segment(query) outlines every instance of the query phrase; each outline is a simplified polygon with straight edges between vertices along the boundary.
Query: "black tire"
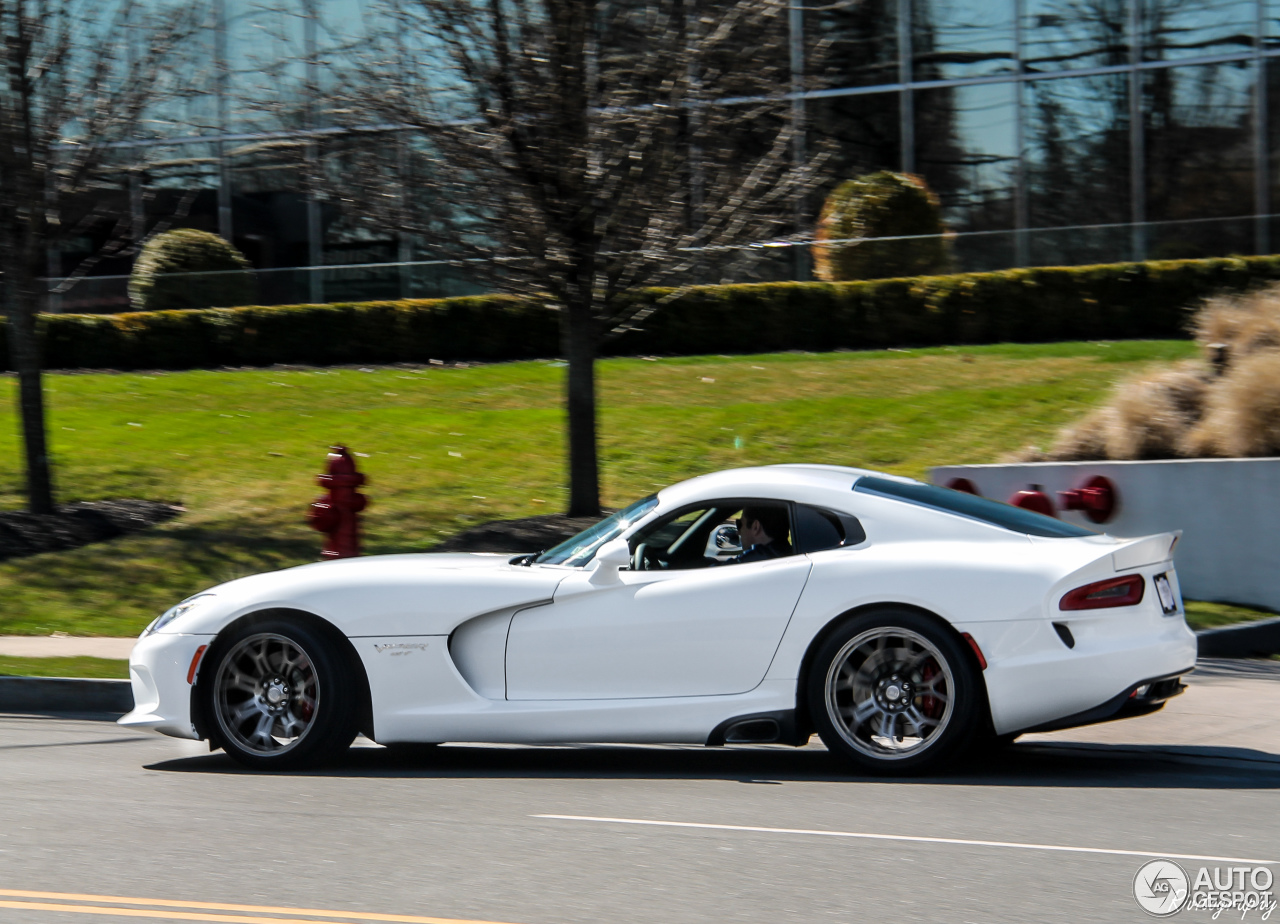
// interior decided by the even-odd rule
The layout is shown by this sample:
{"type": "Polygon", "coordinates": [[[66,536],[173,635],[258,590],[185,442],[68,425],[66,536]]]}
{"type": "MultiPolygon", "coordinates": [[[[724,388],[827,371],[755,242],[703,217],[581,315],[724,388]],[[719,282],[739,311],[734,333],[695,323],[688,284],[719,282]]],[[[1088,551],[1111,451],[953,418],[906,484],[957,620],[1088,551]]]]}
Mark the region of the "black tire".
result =
{"type": "Polygon", "coordinates": [[[256,770],[295,770],[317,766],[338,756],[350,746],[359,727],[359,692],[339,645],[322,630],[298,619],[276,618],[247,624],[218,639],[201,680],[208,731],[214,742],[241,764],[256,770]]]}
{"type": "Polygon", "coordinates": [[[955,765],[983,729],[981,678],[961,640],[934,619],[911,609],[885,607],[850,617],[828,636],[816,653],[807,678],[806,693],[811,717],[826,747],[864,771],[881,774],[914,774],[955,765]]]}

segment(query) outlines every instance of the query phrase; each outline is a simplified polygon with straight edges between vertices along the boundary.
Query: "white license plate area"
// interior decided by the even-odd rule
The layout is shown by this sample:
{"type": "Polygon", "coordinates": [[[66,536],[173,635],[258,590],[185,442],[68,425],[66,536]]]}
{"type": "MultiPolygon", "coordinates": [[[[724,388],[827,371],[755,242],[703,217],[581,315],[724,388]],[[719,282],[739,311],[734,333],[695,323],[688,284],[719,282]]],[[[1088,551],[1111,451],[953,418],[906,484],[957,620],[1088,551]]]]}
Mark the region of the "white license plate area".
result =
{"type": "Polygon", "coordinates": [[[1155,576],[1153,581],[1164,615],[1172,615],[1178,612],[1179,608],[1168,573],[1162,573],[1155,576]]]}

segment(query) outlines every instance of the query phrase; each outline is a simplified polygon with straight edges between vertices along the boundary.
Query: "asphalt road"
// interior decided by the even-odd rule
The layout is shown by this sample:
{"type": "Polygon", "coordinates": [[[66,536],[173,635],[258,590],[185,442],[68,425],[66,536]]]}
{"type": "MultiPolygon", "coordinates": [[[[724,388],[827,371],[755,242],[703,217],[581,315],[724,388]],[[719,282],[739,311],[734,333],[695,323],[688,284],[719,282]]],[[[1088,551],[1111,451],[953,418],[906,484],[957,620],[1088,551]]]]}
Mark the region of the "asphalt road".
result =
{"type": "MultiPolygon", "coordinates": [[[[822,748],[449,747],[405,758],[374,746],[354,748],[342,766],[324,772],[281,776],[252,775],[198,745],[134,733],[103,721],[0,716],[0,923],[91,924],[128,921],[417,922],[446,919],[523,924],[830,921],[843,922],[1146,921],[1131,892],[1135,873],[1150,857],[1175,855],[1187,870],[1280,858],[1280,671],[1223,665],[1195,676],[1191,690],[1157,715],[1022,741],[996,759],[944,778],[889,782],[848,776],[822,748]]],[[[1178,920],[1211,920],[1208,911],[1182,911],[1178,920]]]]}

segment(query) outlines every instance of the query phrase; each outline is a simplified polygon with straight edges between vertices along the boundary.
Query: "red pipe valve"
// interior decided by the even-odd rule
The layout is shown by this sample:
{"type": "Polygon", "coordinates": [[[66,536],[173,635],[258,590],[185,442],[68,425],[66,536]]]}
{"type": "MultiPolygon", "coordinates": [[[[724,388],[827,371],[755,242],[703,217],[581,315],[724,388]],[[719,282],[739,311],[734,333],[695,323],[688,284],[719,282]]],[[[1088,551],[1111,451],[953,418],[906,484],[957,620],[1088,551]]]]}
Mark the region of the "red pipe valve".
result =
{"type": "Polygon", "coordinates": [[[327,459],[327,472],[317,477],[318,484],[327,489],[326,493],[311,504],[308,517],[311,526],[327,536],[321,555],[326,559],[354,557],[360,555],[360,537],[359,514],[368,506],[368,498],[356,490],[366,483],[365,475],[357,471],[354,459],[344,445],[332,446],[327,459]]]}
{"type": "Polygon", "coordinates": [[[1016,492],[1009,498],[1008,503],[1014,506],[1055,518],[1056,514],[1051,498],[1042,490],[1040,485],[1029,485],[1027,489],[1016,492]]]}
{"type": "Polygon", "coordinates": [[[1108,521],[1114,514],[1118,504],[1117,494],[1113,483],[1106,477],[1100,475],[1092,477],[1083,487],[1057,492],[1064,510],[1081,510],[1091,522],[1100,524],[1108,521]]]}

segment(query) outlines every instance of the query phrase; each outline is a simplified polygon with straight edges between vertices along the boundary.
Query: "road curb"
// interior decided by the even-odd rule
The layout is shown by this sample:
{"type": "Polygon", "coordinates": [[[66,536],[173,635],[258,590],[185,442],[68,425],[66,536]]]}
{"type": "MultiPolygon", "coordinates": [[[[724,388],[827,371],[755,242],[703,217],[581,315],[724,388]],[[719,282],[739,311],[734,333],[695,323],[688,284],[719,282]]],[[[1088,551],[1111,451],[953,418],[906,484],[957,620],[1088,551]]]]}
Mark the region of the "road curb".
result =
{"type": "MultiPolygon", "coordinates": [[[[26,677],[0,677],[0,713],[101,713],[124,714],[134,707],[131,683],[125,680],[26,677]]],[[[1197,632],[1198,658],[1246,658],[1267,657],[1280,652],[1280,617],[1197,632]]]]}
{"type": "Polygon", "coordinates": [[[134,706],[131,683],[127,680],[27,677],[14,677],[0,676],[0,713],[100,713],[123,714],[132,710],[134,706]]]}
{"type": "Polygon", "coordinates": [[[1235,658],[1268,657],[1280,653],[1280,617],[1267,619],[1197,632],[1198,658],[1235,658]]]}

